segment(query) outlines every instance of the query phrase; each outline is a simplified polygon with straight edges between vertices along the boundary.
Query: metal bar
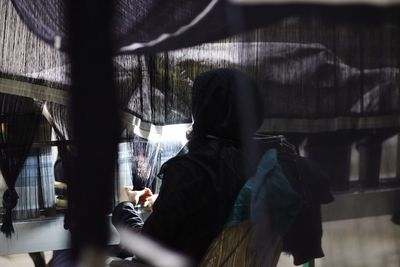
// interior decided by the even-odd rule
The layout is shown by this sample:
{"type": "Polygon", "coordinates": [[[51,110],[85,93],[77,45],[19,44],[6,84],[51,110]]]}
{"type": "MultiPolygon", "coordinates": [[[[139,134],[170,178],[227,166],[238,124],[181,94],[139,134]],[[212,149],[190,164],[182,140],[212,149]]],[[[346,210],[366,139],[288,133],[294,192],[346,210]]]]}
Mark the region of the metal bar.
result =
{"type": "MultiPolygon", "coordinates": [[[[71,247],[70,242],[70,232],[64,229],[64,216],[55,216],[57,217],[34,219],[14,222],[15,235],[11,239],[7,239],[4,235],[0,235],[0,255],[7,255],[25,253],[56,250],[63,249],[67,249],[71,247]]],[[[109,242],[110,245],[115,244],[119,244],[119,237],[114,227],[112,226],[110,216],[107,220],[110,229],[111,235],[109,242]]]]}
{"type": "Polygon", "coordinates": [[[394,188],[390,189],[372,190],[368,191],[349,193],[335,194],[335,201],[327,205],[322,205],[322,215],[323,221],[330,221],[350,219],[377,216],[389,214],[393,214],[395,212],[400,201],[400,188],[394,188]]]}

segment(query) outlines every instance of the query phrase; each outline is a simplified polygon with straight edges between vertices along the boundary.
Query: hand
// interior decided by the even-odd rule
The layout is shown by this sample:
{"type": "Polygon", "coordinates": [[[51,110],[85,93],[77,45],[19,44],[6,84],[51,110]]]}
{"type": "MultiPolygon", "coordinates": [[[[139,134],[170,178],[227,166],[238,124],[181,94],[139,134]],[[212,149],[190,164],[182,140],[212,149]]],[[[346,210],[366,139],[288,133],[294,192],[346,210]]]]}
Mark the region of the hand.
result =
{"type": "Polygon", "coordinates": [[[150,189],[146,188],[142,190],[133,190],[133,187],[125,187],[121,189],[120,196],[120,202],[128,201],[132,203],[134,205],[140,204],[144,204],[148,197],[152,196],[153,195],[150,189]]]}
{"type": "Polygon", "coordinates": [[[158,196],[158,194],[154,194],[146,198],[146,200],[143,204],[144,207],[148,207],[152,209],[152,207],[158,196]]]}

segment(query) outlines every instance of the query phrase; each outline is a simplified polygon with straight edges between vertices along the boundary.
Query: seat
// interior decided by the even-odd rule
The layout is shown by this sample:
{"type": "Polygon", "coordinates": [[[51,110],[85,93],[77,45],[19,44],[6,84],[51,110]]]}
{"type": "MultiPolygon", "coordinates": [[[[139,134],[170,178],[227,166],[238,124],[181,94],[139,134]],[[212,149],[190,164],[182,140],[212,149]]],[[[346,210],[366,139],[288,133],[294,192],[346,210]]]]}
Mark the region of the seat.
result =
{"type": "Polygon", "coordinates": [[[282,250],[282,237],[271,232],[270,231],[269,240],[263,240],[263,242],[257,242],[256,227],[248,220],[241,223],[225,228],[212,243],[207,251],[205,256],[199,265],[199,267],[213,267],[232,266],[255,267],[259,266],[270,267],[276,267],[282,250]]]}

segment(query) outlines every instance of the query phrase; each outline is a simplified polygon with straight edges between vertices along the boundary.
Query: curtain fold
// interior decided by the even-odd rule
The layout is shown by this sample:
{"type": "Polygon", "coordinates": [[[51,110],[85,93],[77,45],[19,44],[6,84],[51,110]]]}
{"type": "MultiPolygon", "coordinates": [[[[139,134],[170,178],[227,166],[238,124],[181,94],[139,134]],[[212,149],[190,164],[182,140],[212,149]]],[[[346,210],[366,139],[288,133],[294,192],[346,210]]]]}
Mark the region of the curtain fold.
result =
{"type": "Polygon", "coordinates": [[[3,216],[1,231],[9,238],[14,231],[12,221],[12,210],[16,205],[19,198],[15,188],[17,178],[28,154],[38,127],[40,112],[40,107],[37,106],[32,99],[13,96],[11,95],[0,94],[0,120],[1,125],[0,134],[0,150],[1,154],[0,161],[0,169],[8,188],[3,195],[3,206],[5,209],[5,213],[3,216]]]}
{"type": "MultiPolygon", "coordinates": [[[[142,0],[138,1],[126,0],[115,1],[115,15],[113,19],[112,34],[112,38],[116,48],[128,45],[137,40],[141,42],[148,42],[153,40],[166,33],[171,33],[176,31],[183,25],[187,25],[197,17],[210,3],[217,1],[205,0],[188,1],[182,0],[172,0],[168,1],[156,0],[142,0]]],[[[69,38],[67,34],[66,23],[66,6],[64,1],[55,0],[45,1],[40,0],[35,2],[19,0],[12,1],[12,2],[19,15],[30,29],[42,39],[53,46],[66,50],[69,45],[69,38]]]]}
{"type": "MultiPolygon", "coordinates": [[[[386,2],[386,4],[376,5],[370,1],[361,1],[349,2],[344,5],[332,5],[326,1],[312,2],[289,1],[278,4],[265,1],[248,4],[244,1],[210,0],[172,0],[168,1],[158,0],[145,1],[119,0],[115,2],[116,14],[113,21],[113,41],[116,54],[123,53],[153,53],[177,49],[217,40],[266,25],[270,25],[288,17],[296,16],[311,17],[316,16],[325,21],[334,21],[338,23],[358,23],[362,24],[375,23],[390,16],[396,18],[400,3],[396,2],[386,2]]],[[[66,29],[65,5],[63,1],[55,0],[48,1],[42,0],[33,2],[28,0],[11,0],[13,5],[28,28],[40,38],[51,45],[65,51],[69,45],[69,39],[66,29]]]]}

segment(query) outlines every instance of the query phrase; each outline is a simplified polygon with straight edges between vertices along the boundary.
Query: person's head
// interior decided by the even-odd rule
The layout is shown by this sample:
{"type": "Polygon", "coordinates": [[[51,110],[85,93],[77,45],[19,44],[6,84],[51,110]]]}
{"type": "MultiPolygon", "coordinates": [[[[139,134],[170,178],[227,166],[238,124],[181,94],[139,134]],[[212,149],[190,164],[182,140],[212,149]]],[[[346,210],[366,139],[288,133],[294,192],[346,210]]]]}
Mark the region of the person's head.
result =
{"type": "Polygon", "coordinates": [[[192,135],[195,137],[203,137],[209,135],[239,141],[250,138],[259,127],[262,121],[263,115],[263,107],[261,98],[257,87],[255,83],[249,76],[244,73],[234,69],[215,69],[198,75],[195,80],[192,91],[192,113],[194,122],[192,135]]]}

